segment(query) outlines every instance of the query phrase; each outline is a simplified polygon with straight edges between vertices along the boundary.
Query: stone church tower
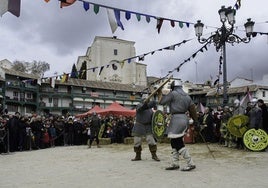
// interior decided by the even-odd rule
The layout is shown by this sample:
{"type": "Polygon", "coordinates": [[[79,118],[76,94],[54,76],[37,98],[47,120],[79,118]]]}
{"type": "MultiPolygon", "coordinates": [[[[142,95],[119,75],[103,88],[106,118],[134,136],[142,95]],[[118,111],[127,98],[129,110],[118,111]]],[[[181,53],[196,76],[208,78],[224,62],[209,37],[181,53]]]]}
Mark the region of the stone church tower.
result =
{"type": "Polygon", "coordinates": [[[147,78],[146,65],[136,62],[137,58],[131,59],[130,62],[124,60],[124,64],[120,63],[123,60],[131,58],[136,56],[136,53],[134,45],[136,42],[123,40],[116,37],[102,37],[96,36],[91,47],[89,47],[85,56],[79,56],[77,63],[77,70],[79,71],[83,63],[86,63],[86,79],[88,80],[95,81],[110,82],[122,84],[131,84],[135,85],[146,86],[147,82],[147,78]]]}

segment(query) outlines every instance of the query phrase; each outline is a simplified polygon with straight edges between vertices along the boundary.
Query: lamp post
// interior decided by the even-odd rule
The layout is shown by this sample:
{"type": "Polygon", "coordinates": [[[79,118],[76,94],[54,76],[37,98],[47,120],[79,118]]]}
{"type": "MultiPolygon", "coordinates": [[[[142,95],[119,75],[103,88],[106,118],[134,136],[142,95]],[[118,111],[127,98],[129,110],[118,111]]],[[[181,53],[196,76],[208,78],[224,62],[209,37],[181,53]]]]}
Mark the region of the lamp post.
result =
{"type": "Polygon", "coordinates": [[[202,44],[207,43],[212,43],[216,46],[216,51],[218,51],[222,48],[223,56],[223,106],[224,106],[228,103],[227,90],[227,84],[228,86],[227,78],[226,57],[226,43],[231,43],[231,44],[243,42],[244,43],[248,43],[251,39],[251,38],[253,31],[253,27],[255,23],[249,18],[245,24],[244,23],[246,33],[246,37],[242,38],[235,34],[234,33],[235,16],[236,10],[231,7],[225,8],[225,6],[222,6],[220,10],[218,12],[220,16],[220,20],[222,24],[221,28],[217,29],[214,34],[207,38],[201,38],[203,31],[204,24],[199,20],[197,22],[194,26],[195,30],[195,33],[198,38],[198,42],[202,44]]]}

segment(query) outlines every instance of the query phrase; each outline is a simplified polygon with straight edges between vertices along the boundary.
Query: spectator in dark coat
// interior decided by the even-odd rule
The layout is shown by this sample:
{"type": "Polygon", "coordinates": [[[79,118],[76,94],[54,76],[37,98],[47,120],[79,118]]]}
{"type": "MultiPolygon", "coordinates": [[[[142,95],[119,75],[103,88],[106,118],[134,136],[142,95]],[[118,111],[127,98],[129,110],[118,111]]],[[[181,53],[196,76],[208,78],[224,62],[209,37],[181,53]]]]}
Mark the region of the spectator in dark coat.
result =
{"type": "Polygon", "coordinates": [[[214,118],[212,114],[212,110],[211,109],[207,107],[205,110],[205,112],[203,116],[202,124],[204,127],[202,131],[203,134],[204,132],[205,141],[208,142],[214,142],[215,136],[215,129],[214,118]]]}
{"type": "Polygon", "coordinates": [[[26,135],[27,137],[26,130],[27,125],[28,127],[27,121],[28,123],[28,118],[24,116],[23,115],[20,119],[18,132],[19,138],[18,147],[19,151],[21,151],[25,150],[26,140],[26,135]]]}
{"type": "Polygon", "coordinates": [[[18,141],[19,135],[18,137],[19,133],[18,135],[19,128],[19,124],[20,120],[19,121],[20,115],[19,111],[18,113],[17,111],[14,116],[10,118],[8,122],[9,138],[10,148],[10,152],[18,151],[18,141]]]}
{"type": "Polygon", "coordinates": [[[263,100],[262,99],[258,99],[258,106],[261,108],[262,112],[262,127],[268,134],[268,114],[267,107],[263,100]]]}

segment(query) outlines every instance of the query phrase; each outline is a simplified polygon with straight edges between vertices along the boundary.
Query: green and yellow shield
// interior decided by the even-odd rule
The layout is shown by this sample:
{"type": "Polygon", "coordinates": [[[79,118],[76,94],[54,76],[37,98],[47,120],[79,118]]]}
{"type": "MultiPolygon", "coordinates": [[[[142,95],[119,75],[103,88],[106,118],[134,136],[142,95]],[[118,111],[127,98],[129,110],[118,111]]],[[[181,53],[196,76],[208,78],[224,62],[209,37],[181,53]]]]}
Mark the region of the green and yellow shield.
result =
{"type": "Polygon", "coordinates": [[[243,142],[245,146],[245,147],[252,151],[261,151],[267,148],[268,144],[268,136],[266,132],[264,130],[260,129],[257,130],[254,128],[247,130],[243,136],[243,142]]]}
{"type": "Polygon", "coordinates": [[[163,112],[159,110],[158,110],[154,112],[152,119],[152,130],[153,134],[157,139],[158,137],[158,139],[163,137],[166,130],[166,127],[165,116],[163,112]]]}

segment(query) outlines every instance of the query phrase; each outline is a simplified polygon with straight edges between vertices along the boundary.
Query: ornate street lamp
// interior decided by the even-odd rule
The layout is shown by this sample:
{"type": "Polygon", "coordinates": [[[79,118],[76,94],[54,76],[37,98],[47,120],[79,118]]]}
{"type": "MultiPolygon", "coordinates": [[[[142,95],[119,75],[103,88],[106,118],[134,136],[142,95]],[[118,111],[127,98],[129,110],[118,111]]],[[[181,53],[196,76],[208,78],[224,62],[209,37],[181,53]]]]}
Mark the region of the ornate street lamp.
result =
{"type": "Polygon", "coordinates": [[[242,38],[232,32],[234,31],[235,18],[236,10],[231,7],[225,8],[225,6],[222,6],[220,10],[218,12],[220,16],[220,20],[222,24],[221,28],[217,29],[214,34],[207,38],[200,37],[204,34],[203,33],[204,24],[199,20],[197,22],[194,26],[195,30],[195,33],[198,38],[199,43],[203,44],[206,43],[212,43],[216,46],[216,51],[219,51],[219,49],[222,49],[223,53],[223,106],[224,106],[228,103],[227,92],[227,85],[226,60],[226,42],[231,44],[243,42],[244,43],[248,43],[251,39],[252,34],[253,32],[253,28],[255,23],[249,18],[245,24],[244,23],[246,33],[246,37],[242,38]]]}

